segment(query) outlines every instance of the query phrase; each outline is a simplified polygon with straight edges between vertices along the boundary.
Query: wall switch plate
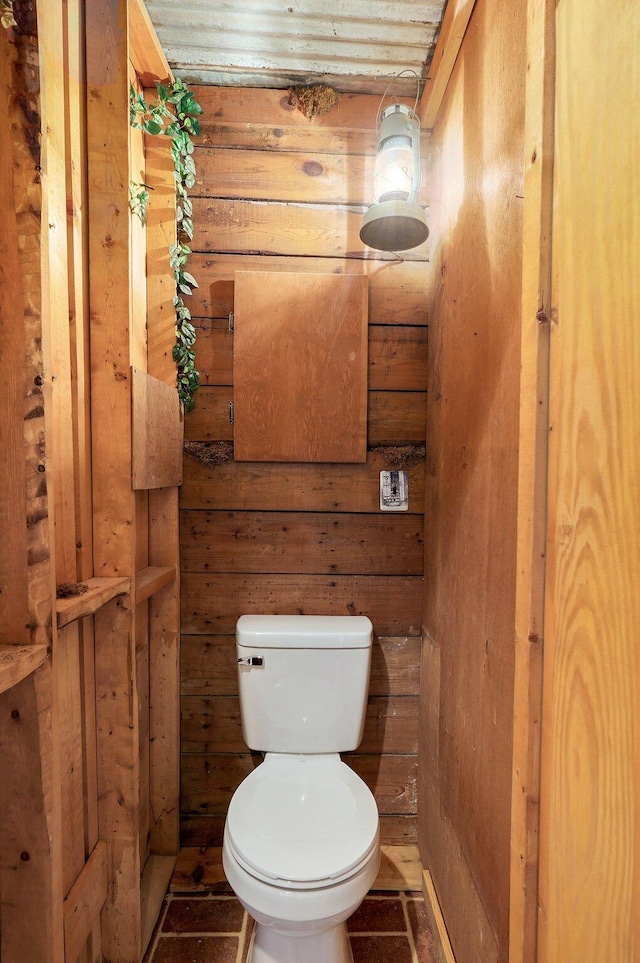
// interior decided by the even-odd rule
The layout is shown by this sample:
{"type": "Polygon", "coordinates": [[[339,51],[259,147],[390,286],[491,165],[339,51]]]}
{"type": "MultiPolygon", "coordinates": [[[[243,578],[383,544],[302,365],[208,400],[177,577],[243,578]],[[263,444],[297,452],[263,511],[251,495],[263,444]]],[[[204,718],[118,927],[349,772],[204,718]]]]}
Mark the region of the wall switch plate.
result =
{"type": "Polygon", "coordinates": [[[385,511],[408,511],[408,473],[404,471],[380,471],[380,510],[385,511]]]}

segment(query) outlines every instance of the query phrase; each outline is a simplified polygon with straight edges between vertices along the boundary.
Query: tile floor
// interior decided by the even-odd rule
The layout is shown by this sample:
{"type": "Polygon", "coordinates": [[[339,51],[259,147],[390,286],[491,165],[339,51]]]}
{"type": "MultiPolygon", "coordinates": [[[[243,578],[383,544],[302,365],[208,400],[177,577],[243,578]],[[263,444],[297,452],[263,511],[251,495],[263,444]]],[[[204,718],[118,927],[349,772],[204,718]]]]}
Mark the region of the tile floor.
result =
{"type": "MultiPolygon", "coordinates": [[[[215,892],[201,895],[172,893],[166,897],[158,924],[143,963],[245,963],[250,947],[253,925],[232,893],[215,892]]],[[[422,896],[416,892],[371,892],[347,924],[355,963],[437,963],[439,958],[422,896]]]]}

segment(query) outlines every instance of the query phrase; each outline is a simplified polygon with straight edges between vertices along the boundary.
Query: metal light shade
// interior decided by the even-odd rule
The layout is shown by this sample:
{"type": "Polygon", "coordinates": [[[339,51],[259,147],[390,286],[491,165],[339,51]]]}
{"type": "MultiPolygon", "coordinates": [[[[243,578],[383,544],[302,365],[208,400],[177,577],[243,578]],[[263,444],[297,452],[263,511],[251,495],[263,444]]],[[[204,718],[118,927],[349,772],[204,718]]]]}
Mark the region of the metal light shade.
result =
{"type": "Polygon", "coordinates": [[[365,214],[359,237],[368,247],[385,251],[403,251],[421,245],[428,236],[425,212],[416,201],[420,182],[419,123],[413,111],[404,105],[393,104],[382,113],[380,139],[374,174],[374,203],[365,214]]]}

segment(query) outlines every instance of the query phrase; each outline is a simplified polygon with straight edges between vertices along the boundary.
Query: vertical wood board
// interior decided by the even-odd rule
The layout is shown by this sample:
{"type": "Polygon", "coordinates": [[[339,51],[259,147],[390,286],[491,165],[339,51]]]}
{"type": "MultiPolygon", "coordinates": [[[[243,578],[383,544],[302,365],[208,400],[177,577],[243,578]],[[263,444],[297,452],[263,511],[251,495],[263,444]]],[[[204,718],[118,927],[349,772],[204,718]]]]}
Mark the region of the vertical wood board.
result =
{"type": "Polygon", "coordinates": [[[640,300],[640,116],[636,104],[640,83],[640,7],[630,0],[617,4],[614,18],[595,0],[561,0],[556,6],[556,141],[554,179],[553,286],[554,323],[551,338],[551,418],[542,762],[539,961],[547,963],[562,959],[595,963],[609,958],[630,963],[640,956],[640,729],[638,723],[640,661],[638,657],[640,526],[640,417],[638,304],[640,300]]]}
{"type": "MultiPolygon", "coordinates": [[[[433,276],[429,339],[429,413],[427,430],[425,574],[425,633],[438,652],[437,753],[425,754],[421,801],[418,807],[420,846],[436,886],[456,957],[481,963],[507,958],[509,934],[515,589],[518,462],[522,223],[526,1],[504,4],[496,0],[477,0],[432,137],[431,211],[433,276]]],[[[423,713],[429,713],[429,698],[425,694],[423,713]]]]}
{"type": "Polygon", "coordinates": [[[366,278],[355,276],[276,274],[238,271],[235,277],[234,385],[234,426],[235,458],[239,461],[303,461],[362,462],[366,460],[366,403],[367,315],[366,278]]]}

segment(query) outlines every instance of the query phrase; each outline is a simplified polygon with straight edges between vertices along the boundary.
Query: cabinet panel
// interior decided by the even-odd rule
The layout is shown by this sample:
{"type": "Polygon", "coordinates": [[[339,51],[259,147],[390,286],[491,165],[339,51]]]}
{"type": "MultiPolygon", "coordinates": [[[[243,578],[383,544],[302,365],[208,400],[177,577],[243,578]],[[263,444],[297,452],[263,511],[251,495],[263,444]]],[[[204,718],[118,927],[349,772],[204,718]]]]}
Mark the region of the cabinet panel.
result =
{"type": "Polygon", "coordinates": [[[367,278],[359,276],[257,272],[235,272],[234,389],[234,426],[235,458],[239,461],[335,462],[366,462],[367,388],[367,278]]]}

